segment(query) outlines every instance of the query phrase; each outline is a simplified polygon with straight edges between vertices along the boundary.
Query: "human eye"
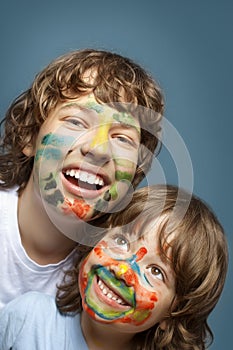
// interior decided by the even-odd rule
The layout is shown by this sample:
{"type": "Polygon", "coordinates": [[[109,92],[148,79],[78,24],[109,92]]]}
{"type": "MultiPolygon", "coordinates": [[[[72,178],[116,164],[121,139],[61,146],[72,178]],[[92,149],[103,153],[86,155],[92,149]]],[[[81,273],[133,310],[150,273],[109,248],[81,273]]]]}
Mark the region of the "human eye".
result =
{"type": "Polygon", "coordinates": [[[128,137],[124,135],[118,135],[116,136],[119,142],[126,143],[132,145],[134,145],[134,141],[128,137]]]}
{"type": "Polygon", "coordinates": [[[165,274],[161,268],[160,268],[156,265],[150,265],[146,268],[147,272],[147,277],[149,278],[149,282],[150,281],[154,279],[157,279],[163,281],[164,283],[165,279],[165,274]]]}
{"type": "Polygon", "coordinates": [[[66,122],[72,126],[76,127],[80,129],[85,129],[87,128],[87,124],[86,123],[83,119],[75,117],[67,117],[65,120],[66,122]]]}
{"type": "Polygon", "coordinates": [[[121,134],[113,134],[112,136],[113,140],[117,142],[119,144],[125,146],[137,147],[137,144],[133,138],[127,135],[121,134]]]}
{"type": "Polygon", "coordinates": [[[129,249],[129,242],[128,240],[124,235],[120,234],[116,234],[113,236],[114,248],[116,248],[122,251],[127,252],[129,249]]]}

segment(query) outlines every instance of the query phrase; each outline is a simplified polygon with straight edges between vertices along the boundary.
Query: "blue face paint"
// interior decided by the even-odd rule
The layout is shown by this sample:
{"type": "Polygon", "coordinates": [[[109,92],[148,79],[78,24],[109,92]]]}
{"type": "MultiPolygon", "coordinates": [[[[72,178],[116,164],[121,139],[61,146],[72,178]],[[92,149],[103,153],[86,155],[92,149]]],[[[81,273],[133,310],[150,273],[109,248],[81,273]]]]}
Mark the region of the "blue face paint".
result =
{"type": "Polygon", "coordinates": [[[45,135],[42,140],[41,143],[43,145],[49,145],[57,147],[67,146],[71,146],[72,144],[75,140],[75,138],[71,136],[65,136],[57,134],[50,133],[46,135],[45,135]]]}
{"type": "Polygon", "coordinates": [[[35,161],[37,161],[41,158],[43,158],[47,160],[59,160],[61,158],[62,154],[61,150],[53,148],[47,147],[48,148],[39,149],[36,153],[35,157],[35,161]]]}
{"type": "Polygon", "coordinates": [[[135,295],[134,291],[130,288],[122,281],[116,278],[114,274],[112,274],[109,270],[102,266],[100,266],[95,269],[91,270],[88,274],[88,283],[85,292],[85,301],[90,309],[96,314],[103,319],[108,320],[113,320],[121,318],[128,315],[132,313],[135,305],[135,295]],[[117,294],[117,290],[120,296],[122,297],[131,304],[131,307],[126,310],[122,311],[118,310],[114,310],[114,309],[106,311],[102,306],[95,302],[90,295],[91,285],[92,287],[94,276],[99,276],[103,282],[107,282],[109,287],[114,289],[117,294]]]}
{"type": "Polygon", "coordinates": [[[137,258],[137,255],[136,254],[132,254],[134,255],[130,258],[126,259],[126,261],[130,263],[132,269],[140,276],[141,276],[141,274],[139,266],[136,262],[137,258]]]}

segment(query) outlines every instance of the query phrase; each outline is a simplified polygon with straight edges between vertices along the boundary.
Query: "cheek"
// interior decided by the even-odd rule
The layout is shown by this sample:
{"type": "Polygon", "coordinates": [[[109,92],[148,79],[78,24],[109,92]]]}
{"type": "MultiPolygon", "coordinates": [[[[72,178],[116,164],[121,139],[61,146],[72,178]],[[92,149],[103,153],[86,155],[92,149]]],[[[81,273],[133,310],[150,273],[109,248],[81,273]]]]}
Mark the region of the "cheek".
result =
{"type": "Polygon", "coordinates": [[[125,317],[122,321],[124,323],[132,324],[136,326],[140,326],[144,324],[152,317],[153,313],[157,300],[158,300],[156,295],[154,292],[150,292],[145,289],[141,287],[137,288],[135,288],[136,292],[136,306],[132,314],[125,317]]]}
{"type": "Polygon", "coordinates": [[[126,180],[127,181],[132,182],[136,169],[136,164],[132,161],[127,160],[129,159],[120,158],[114,159],[115,165],[115,169],[116,167],[115,173],[115,177],[116,181],[122,181],[126,180]]]}
{"type": "Polygon", "coordinates": [[[91,255],[90,253],[89,257],[84,260],[81,264],[79,269],[78,280],[80,292],[82,299],[84,298],[85,289],[86,289],[88,282],[88,273],[90,270],[90,265],[89,261],[91,260],[91,255]]]}
{"type": "Polygon", "coordinates": [[[41,160],[53,160],[57,161],[63,158],[64,156],[69,150],[75,142],[75,138],[74,137],[69,135],[49,133],[42,137],[42,138],[39,145],[38,146],[35,158],[35,161],[41,160]]]}

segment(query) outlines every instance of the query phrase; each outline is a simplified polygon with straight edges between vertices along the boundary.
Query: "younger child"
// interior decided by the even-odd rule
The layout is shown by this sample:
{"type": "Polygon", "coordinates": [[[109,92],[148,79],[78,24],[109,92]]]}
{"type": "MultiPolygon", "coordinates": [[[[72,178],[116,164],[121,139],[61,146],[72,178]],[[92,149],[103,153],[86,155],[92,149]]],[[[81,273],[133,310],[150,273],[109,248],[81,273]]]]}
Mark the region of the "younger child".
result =
{"type": "Polygon", "coordinates": [[[30,88],[19,96],[12,104],[7,112],[4,123],[5,131],[0,146],[0,238],[2,250],[0,257],[0,308],[8,302],[19,295],[31,290],[43,291],[49,294],[56,294],[56,284],[60,282],[63,269],[71,266],[74,255],[73,248],[88,236],[87,223],[96,226],[101,215],[103,220],[125,198],[130,186],[136,187],[150,167],[154,152],[159,142],[160,122],[163,109],[163,99],[159,87],[141,67],[129,59],[114,53],[88,49],[71,52],[55,60],[37,75],[30,88]]]}
{"type": "Polygon", "coordinates": [[[223,289],[227,268],[227,245],[222,227],[213,213],[200,199],[172,186],[158,185],[136,191],[131,202],[121,215],[116,215],[113,219],[112,226],[92,251],[67,273],[63,284],[59,287],[57,297],[57,310],[54,298],[35,292],[26,294],[8,304],[0,314],[0,350],[54,349],[129,350],[175,350],[179,349],[196,350],[206,349],[206,342],[212,339],[212,334],[207,322],[207,318],[217,302],[223,289]]]}

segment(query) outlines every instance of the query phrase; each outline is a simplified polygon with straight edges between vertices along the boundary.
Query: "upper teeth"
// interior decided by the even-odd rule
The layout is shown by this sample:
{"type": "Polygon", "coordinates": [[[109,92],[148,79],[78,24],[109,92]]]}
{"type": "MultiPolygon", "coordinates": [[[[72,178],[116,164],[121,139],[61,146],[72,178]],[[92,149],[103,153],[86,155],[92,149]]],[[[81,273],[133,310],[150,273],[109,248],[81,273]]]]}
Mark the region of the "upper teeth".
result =
{"type": "Polygon", "coordinates": [[[66,170],[66,175],[73,177],[87,183],[92,184],[103,186],[104,184],[104,183],[103,179],[98,176],[84,171],[72,169],[68,169],[70,170],[66,170]]]}
{"type": "Polygon", "coordinates": [[[118,296],[112,291],[110,291],[104,283],[100,280],[99,279],[98,284],[99,286],[105,296],[108,296],[106,297],[115,301],[119,304],[126,305],[123,299],[122,299],[118,296]]]}

